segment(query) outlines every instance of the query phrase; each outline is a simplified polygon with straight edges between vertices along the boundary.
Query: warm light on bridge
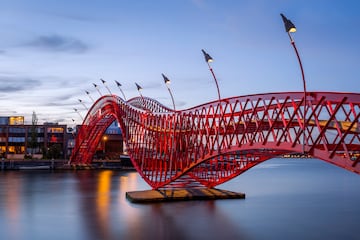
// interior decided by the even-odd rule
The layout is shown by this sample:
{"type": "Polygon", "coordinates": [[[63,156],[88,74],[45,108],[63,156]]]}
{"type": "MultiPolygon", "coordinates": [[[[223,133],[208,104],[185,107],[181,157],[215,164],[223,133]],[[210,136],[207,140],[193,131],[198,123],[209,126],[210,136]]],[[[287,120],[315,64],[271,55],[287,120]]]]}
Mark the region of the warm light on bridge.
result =
{"type": "MultiPolygon", "coordinates": [[[[91,109],[84,122],[89,124],[80,129],[71,160],[71,164],[90,164],[95,150],[93,146],[104,140],[103,136],[97,133],[105,131],[108,124],[116,119],[127,136],[125,139],[129,155],[136,169],[148,184],[154,188],[164,188],[204,186],[213,187],[229,180],[257,165],[269,159],[291,153],[302,153],[303,145],[302,137],[303,118],[299,117],[304,115],[302,92],[296,93],[276,93],[234,97],[208,103],[186,110],[173,111],[153,99],[147,97],[130,99],[126,102],[115,96],[103,96],[91,109]],[[137,104],[144,99],[144,104],[151,111],[140,111],[137,104]],[[96,109],[103,109],[100,113],[96,109]]],[[[308,110],[309,109],[306,127],[306,132],[310,133],[305,140],[308,152],[311,156],[360,174],[359,156],[360,142],[359,120],[360,116],[360,94],[350,93],[309,92],[308,110]]]]}

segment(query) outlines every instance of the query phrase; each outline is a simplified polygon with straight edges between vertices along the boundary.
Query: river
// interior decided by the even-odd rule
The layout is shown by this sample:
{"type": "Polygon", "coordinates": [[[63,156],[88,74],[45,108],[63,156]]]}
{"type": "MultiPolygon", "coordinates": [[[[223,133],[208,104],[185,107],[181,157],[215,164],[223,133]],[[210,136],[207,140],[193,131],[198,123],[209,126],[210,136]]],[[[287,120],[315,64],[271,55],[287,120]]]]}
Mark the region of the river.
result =
{"type": "Polygon", "coordinates": [[[101,170],[59,171],[42,170],[32,171],[0,171],[0,239],[8,240],[47,239],[84,240],[129,239],[133,240],[150,239],[255,239],[359,239],[358,227],[360,220],[360,176],[354,173],[315,159],[272,159],[255,167],[234,179],[217,187],[217,188],[246,193],[246,199],[135,204],[128,201],[125,196],[126,191],[145,190],[150,188],[135,171],[101,170]]]}

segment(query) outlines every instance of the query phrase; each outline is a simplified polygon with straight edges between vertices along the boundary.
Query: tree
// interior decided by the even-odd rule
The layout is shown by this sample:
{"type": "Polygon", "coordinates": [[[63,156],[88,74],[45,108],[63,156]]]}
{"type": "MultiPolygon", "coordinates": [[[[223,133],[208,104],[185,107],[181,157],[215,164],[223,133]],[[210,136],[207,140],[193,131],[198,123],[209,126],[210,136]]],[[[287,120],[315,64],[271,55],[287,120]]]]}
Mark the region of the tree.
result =
{"type": "Polygon", "coordinates": [[[28,147],[31,148],[31,155],[35,154],[34,153],[34,150],[38,147],[37,134],[37,124],[38,120],[35,111],[33,111],[32,118],[32,124],[30,130],[30,138],[28,143],[28,147]]]}
{"type": "Polygon", "coordinates": [[[51,145],[48,149],[46,153],[46,157],[44,158],[49,159],[58,159],[60,158],[62,153],[62,149],[60,144],[53,144],[55,145],[51,145]]]}

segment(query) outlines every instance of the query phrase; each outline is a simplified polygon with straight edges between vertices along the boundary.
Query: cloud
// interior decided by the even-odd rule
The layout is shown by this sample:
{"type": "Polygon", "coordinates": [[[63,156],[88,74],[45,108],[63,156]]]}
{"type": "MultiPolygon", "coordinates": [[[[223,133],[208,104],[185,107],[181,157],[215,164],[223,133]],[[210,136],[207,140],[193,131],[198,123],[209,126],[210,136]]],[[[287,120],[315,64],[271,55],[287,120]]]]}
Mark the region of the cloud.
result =
{"type": "Polygon", "coordinates": [[[67,37],[54,34],[53,35],[41,36],[40,36],[29,42],[23,45],[30,47],[48,51],[59,52],[60,52],[83,53],[89,50],[89,46],[80,40],[71,37],[67,37]]]}
{"type": "Polygon", "coordinates": [[[23,91],[21,90],[31,89],[35,87],[37,87],[42,84],[41,83],[39,80],[28,78],[10,77],[8,76],[0,76],[0,92],[6,92],[4,93],[23,91]]]}
{"type": "Polygon", "coordinates": [[[0,111],[0,115],[5,115],[18,114],[18,112],[14,110],[6,108],[5,109],[1,109],[0,111]]]}
{"type": "Polygon", "coordinates": [[[151,82],[153,83],[149,83],[143,84],[145,85],[139,84],[139,85],[145,89],[159,89],[162,85],[159,83],[155,83],[151,82]]]}
{"type": "Polygon", "coordinates": [[[75,101],[71,102],[64,102],[58,101],[55,101],[51,102],[47,102],[42,104],[43,106],[58,107],[63,107],[67,106],[74,107],[78,106],[78,102],[75,101]]]}
{"type": "Polygon", "coordinates": [[[187,102],[183,101],[176,101],[176,106],[178,107],[182,107],[186,106],[187,102]]]}

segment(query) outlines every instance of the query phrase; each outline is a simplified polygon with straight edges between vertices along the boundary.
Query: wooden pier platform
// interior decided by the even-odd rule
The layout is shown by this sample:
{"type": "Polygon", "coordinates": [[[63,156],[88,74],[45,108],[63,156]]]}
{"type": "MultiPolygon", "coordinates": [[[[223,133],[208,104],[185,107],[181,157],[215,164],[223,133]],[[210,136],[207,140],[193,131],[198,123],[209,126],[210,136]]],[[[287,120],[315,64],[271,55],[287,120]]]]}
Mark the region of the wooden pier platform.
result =
{"type": "Polygon", "coordinates": [[[156,202],[175,201],[198,200],[204,200],[227,199],[245,199],[245,193],[241,193],[224,190],[213,188],[189,188],[187,189],[174,189],[154,190],[134,191],[130,192],[126,192],[126,196],[128,200],[134,203],[145,203],[156,202]]]}

